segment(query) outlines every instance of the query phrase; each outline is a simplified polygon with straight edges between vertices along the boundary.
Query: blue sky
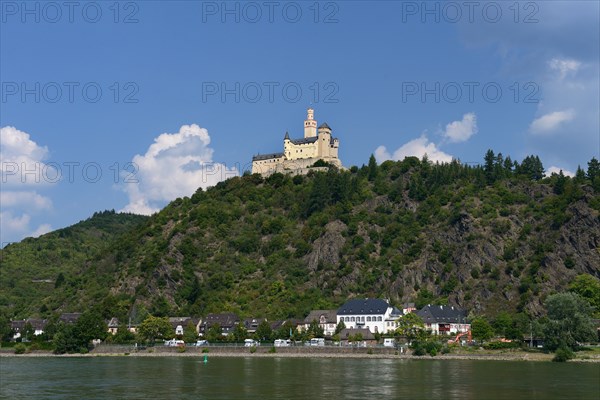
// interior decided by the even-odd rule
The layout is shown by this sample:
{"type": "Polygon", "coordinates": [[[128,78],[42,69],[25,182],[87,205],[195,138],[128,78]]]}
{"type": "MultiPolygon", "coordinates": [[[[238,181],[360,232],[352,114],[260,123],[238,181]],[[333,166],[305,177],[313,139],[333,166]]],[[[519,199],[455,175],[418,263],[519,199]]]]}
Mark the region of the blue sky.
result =
{"type": "Polygon", "coordinates": [[[318,123],[327,122],[340,140],[340,156],[345,166],[365,164],[373,152],[380,161],[427,153],[430,159],[479,163],[488,147],[519,160],[530,153],[540,155],[547,171],[572,171],[600,153],[599,6],[598,1],[480,2],[399,2],[355,1],[325,2],[78,1],[67,7],[63,2],[1,1],[0,52],[2,166],[1,241],[6,243],[73,224],[99,210],[112,209],[151,214],[175,198],[192,194],[198,186],[208,187],[247,168],[253,154],[281,151],[284,132],[299,138],[308,106],[313,105],[318,123]]]}

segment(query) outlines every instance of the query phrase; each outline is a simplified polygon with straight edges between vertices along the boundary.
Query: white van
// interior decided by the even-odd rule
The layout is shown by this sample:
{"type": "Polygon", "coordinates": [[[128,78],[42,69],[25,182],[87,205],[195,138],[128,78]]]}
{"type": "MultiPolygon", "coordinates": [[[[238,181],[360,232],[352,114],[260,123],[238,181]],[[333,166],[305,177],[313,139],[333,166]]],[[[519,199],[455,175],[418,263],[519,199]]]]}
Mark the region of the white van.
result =
{"type": "Polygon", "coordinates": [[[165,346],[170,347],[185,347],[185,342],[182,340],[170,339],[172,340],[165,341],[165,346]]]}
{"type": "Polygon", "coordinates": [[[244,344],[245,347],[254,347],[259,346],[259,342],[256,341],[252,339],[245,339],[244,344]]]}
{"type": "Polygon", "coordinates": [[[395,339],[393,338],[384,338],[383,341],[383,346],[386,347],[395,347],[395,339]]]}
{"type": "Polygon", "coordinates": [[[324,346],[325,344],[325,339],[323,338],[314,338],[310,340],[310,346],[324,346]]]}

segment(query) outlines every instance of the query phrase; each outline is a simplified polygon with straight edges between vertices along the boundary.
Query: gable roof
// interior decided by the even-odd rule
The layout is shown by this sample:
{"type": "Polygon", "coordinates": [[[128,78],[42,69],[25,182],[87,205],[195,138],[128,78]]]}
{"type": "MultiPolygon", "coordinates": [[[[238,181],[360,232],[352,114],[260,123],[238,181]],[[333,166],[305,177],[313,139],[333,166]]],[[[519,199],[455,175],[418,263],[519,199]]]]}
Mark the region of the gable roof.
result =
{"type": "Polygon", "coordinates": [[[225,328],[232,327],[241,320],[239,318],[235,313],[221,313],[217,314],[208,314],[204,320],[202,325],[207,326],[211,326],[218,323],[222,327],[220,328],[225,328]]]}
{"type": "Polygon", "coordinates": [[[326,323],[337,323],[337,310],[312,310],[304,320],[304,324],[310,324],[314,320],[320,322],[321,315],[325,317],[326,323]]]}
{"type": "Polygon", "coordinates": [[[280,158],[284,156],[284,153],[269,153],[271,154],[257,155],[253,156],[252,160],[254,161],[265,160],[269,159],[280,158]]]}
{"type": "Polygon", "coordinates": [[[81,315],[81,313],[64,313],[60,315],[59,319],[61,322],[68,323],[74,323],[78,320],[81,315]]]}
{"type": "Polygon", "coordinates": [[[300,144],[304,144],[313,143],[317,141],[319,137],[315,136],[313,137],[304,138],[298,139],[291,139],[291,141],[292,143],[297,145],[300,144]]]}
{"type": "Polygon", "coordinates": [[[452,306],[434,305],[427,305],[417,312],[416,314],[423,319],[424,322],[428,324],[435,323],[466,323],[467,314],[466,311],[452,306]]]}
{"type": "Polygon", "coordinates": [[[387,310],[390,306],[386,300],[380,299],[370,299],[353,299],[348,301],[337,310],[337,315],[372,315],[385,314],[387,310]]]}

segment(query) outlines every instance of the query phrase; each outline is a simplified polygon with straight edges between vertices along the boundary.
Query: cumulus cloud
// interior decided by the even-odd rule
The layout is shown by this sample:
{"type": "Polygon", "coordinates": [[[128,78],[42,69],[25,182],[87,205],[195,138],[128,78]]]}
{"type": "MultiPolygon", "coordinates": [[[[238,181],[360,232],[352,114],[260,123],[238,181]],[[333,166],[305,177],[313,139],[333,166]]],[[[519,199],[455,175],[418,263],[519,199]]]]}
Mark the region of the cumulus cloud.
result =
{"type": "Polygon", "coordinates": [[[546,174],[548,176],[552,175],[554,173],[559,174],[559,173],[562,169],[563,175],[571,177],[575,177],[575,173],[571,171],[567,170],[563,168],[560,168],[556,166],[552,166],[547,169],[546,174]]]}
{"type": "Polygon", "coordinates": [[[450,142],[456,143],[463,142],[467,141],[470,137],[478,132],[476,115],[473,113],[468,113],[463,115],[462,121],[454,121],[446,125],[445,131],[441,134],[450,142]]]}
{"type": "Polygon", "coordinates": [[[552,112],[544,115],[534,120],[531,124],[529,128],[530,132],[534,134],[543,134],[551,132],[555,130],[560,126],[566,122],[571,121],[575,116],[575,112],[571,109],[560,111],[552,112]]]}
{"type": "Polygon", "coordinates": [[[385,146],[379,146],[375,151],[374,155],[378,162],[382,162],[386,160],[402,160],[406,157],[411,156],[415,156],[421,158],[426,154],[429,160],[435,162],[450,162],[453,158],[452,156],[442,151],[424,135],[420,137],[412,140],[406,143],[391,153],[387,150],[385,146]]]}
{"type": "Polygon", "coordinates": [[[132,162],[136,169],[134,176],[127,174],[123,188],[129,198],[129,202],[122,211],[148,215],[158,211],[166,203],[178,197],[189,196],[195,192],[199,187],[206,188],[226,179],[239,174],[236,168],[228,168],[223,164],[213,162],[213,149],[209,147],[210,143],[210,137],[207,130],[196,124],[182,126],[177,133],[164,133],[156,137],[144,155],[137,155],[133,157],[132,162]]]}
{"type": "Polygon", "coordinates": [[[49,184],[43,178],[48,167],[43,161],[49,156],[48,148],[36,143],[29,134],[11,126],[0,127],[0,176],[2,184],[2,190],[0,194],[0,234],[2,242],[15,241],[28,236],[38,236],[51,230],[50,224],[42,224],[34,229],[30,225],[36,226],[31,217],[42,211],[52,210],[52,200],[32,188],[40,189],[49,184]]]}
{"type": "Polygon", "coordinates": [[[560,73],[560,79],[563,79],[571,72],[575,73],[581,66],[581,62],[571,59],[564,59],[554,58],[548,62],[551,69],[556,70],[560,73]]]}

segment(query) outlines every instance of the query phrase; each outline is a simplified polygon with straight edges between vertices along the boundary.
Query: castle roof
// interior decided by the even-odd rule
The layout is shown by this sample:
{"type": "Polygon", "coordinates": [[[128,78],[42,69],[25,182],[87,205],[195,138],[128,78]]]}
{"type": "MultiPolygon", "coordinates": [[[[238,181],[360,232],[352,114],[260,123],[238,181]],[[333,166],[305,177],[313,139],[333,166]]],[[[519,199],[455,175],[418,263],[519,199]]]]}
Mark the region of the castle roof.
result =
{"type": "Polygon", "coordinates": [[[331,129],[328,125],[328,124],[324,122],[325,123],[323,123],[317,128],[320,129],[327,129],[331,130],[331,129]]]}
{"type": "Polygon", "coordinates": [[[307,144],[316,142],[318,139],[319,138],[315,136],[313,137],[304,138],[298,139],[292,139],[291,141],[292,143],[297,145],[302,144],[307,144]]]}
{"type": "Polygon", "coordinates": [[[261,154],[253,156],[252,160],[255,161],[265,160],[269,159],[280,158],[284,156],[284,153],[272,153],[268,154],[265,154],[261,155],[261,154]]]}
{"type": "Polygon", "coordinates": [[[290,139],[289,134],[286,130],[286,132],[284,138],[284,140],[288,139],[289,140],[290,139]]]}

